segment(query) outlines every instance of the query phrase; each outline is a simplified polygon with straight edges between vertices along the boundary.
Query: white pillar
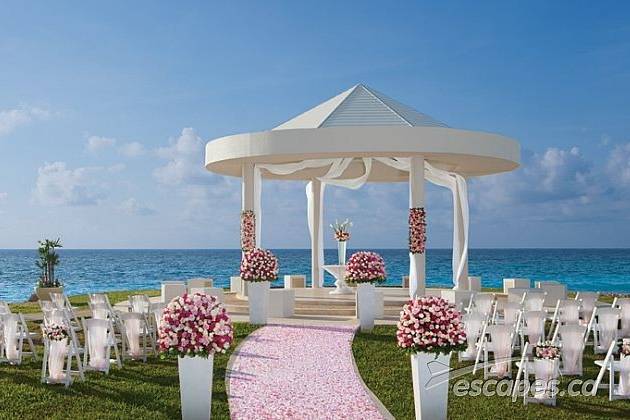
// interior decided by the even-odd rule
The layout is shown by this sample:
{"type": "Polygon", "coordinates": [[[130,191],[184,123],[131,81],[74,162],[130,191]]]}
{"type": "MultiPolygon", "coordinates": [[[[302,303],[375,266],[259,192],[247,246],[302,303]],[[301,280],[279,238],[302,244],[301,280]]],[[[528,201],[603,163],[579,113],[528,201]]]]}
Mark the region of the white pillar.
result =
{"type": "Polygon", "coordinates": [[[260,240],[258,232],[260,231],[260,216],[257,211],[256,201],[259,199],[256,193],[255,172],[255,167],[253,163],[244,163],[242,166],[242,211],[251,210],[255,212],[256,232],[256,246],[260,246],[260,240]]]}
{"type": "Polygon", "coordinates": [[[322,219],[323,213],[322,209],[323,205],[322,200],[323,187],[321,182],[317,179],[313,179],[308,185],[309,190],[307,191],[308,199],[308,218],[311,240],[311,271],[312,287],[317,288],[321,287],[323,280],[323,274],[321,264],[323,250],[322,225],[323,221],[322,219]]]}
{"type": "MultiPolygon", "coordinates": [[[[424,189],[424,157],[419,157],[415,156],[410,158],[409,187],[409,207],[412,208],[424,207],[424,198],[425,194],[424,189]]],[[[410,254],[409,291],[410,297],[424,296],[425,292],[425,253],[419,254],[410,254]]]]}

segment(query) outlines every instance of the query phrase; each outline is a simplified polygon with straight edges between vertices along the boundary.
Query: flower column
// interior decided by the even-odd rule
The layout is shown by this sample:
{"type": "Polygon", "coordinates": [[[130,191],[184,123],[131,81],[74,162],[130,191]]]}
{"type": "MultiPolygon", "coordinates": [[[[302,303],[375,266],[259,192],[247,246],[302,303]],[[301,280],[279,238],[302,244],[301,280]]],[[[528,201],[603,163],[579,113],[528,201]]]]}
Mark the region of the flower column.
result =
{"type": "MultiPolygon", "coordinates": [[[[257,195],[255,189],[254,163],[244,163],[242,167],[242,211],[254,211],[254,223],[258,224],[261,216],[255,213],[257,207],[256,205],[257,195]]],[[[255,246],[259,246],[259,235],[255,234],[255,246]]],[[[254,233],[260,227],[254,226],[254,233]]]]}
{"type": "MultiPolygon", "coordinates": [[[[409,198],[410,216],[413,209],[424,209],[424,157],[420,156],[415,156],[410,158],[409,186],[409,198]]],[[[412,242],[419,238],[413,238],[410,225],[410,254],[409,291],[410,297],[425,296],[425,256],[424,249],[420,252],[414,252],[417,250],[412,250],[412,242]]],[[[424,248],[424,243],[421,247],[424,248]]]]}

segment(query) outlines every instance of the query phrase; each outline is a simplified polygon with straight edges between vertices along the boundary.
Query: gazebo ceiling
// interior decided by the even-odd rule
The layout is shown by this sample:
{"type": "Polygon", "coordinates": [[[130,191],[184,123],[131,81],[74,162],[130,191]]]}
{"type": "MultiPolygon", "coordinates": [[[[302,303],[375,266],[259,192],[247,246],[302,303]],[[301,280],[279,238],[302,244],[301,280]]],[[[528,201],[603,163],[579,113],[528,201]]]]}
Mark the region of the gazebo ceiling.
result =
{"type": "MultiPolygon", "coordinates": [[[[519,166],[520,150],[518,142],[497,134],[449,128],[445,124],[417,111],[363,85],[355,86],[269,131],[239,134],[220,138],[208,142],[206,146],[206,169],[224,175],[241,176],[242,164],[248,162],[272,164],[294,162],[310,159],[353,157],[407,157],[422,154],[433,166],[467,176],[476,176],[511,171],[519,166]]],[[[395,182],[408,180],[408,174],[375,162],[368,182],[395,182]]],[[[270,178],[306,180],[325,174],[326,168],[301,170],[288,176],[278,177],[263,170],[263,177],[270,178]]],[[[363,163],[356,159],[341,178],[353,178],[363,174],[363,163]]]]}

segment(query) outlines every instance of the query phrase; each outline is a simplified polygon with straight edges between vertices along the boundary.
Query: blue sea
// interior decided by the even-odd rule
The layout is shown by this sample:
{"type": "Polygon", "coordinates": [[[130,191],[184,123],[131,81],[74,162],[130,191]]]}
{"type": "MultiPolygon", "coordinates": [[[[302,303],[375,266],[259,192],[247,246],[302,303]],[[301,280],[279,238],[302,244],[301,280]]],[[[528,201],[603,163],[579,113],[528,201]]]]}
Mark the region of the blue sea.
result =
{"type": "MultiPolygon", "coordinates": [[[[61,262],[57,272],[68,294],[80,294],[90,292],[135,289],[158,288],[163,280],[185,279],[193,277],[213,277],[216,285],[229,286],[229,276],[238,274],[241,250],[77,250],[60,249],[61,262]]],[[[588,290],[606,292],[630,293],[630,249],[470,249],[469,274],[481,276],[484,287],[501,287],[503,278],[514,277],[523,277],[535,280],[558,280],[567,284],[570,290],[588,290]]],[[[35,250],[0,250],[0,300],[14,302],[28,300],[38,277],[38,270],[35,265],[37,256],[35,250]]],[[[432,286],[451,286],[451,249],[428,249],[427,254],[427,285],[432,286]]],[[[273,249],[280,262],[280,274],[310,274],[310,250],[300,249],[273,249]]],[[[385,258],[388,274],[387,284],[398,285],[408,270],[408,253],[403,249],[375,250],[385,258]]],[[[325,250],[325,259],[328,264],[336,264],[337,249],[325,250]]],[[[332,285],[333,279],[327,273],[324,284],[332,285]]]]}

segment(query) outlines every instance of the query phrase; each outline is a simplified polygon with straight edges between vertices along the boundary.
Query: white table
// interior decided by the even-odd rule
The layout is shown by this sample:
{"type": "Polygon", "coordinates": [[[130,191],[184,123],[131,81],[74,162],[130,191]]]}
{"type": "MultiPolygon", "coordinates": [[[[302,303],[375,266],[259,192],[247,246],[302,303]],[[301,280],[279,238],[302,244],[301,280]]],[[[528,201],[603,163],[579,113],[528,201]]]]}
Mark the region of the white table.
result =
{"type": "Polygon", "coordinates": [[[330,294],[337,294],[341,295],[346,294],[352,294],[355,292],[350,288],[348,287],[345,281],[345,273],[346,275],[345,265],[324,265],[322,268],[331,274],[336,279],[335,283],[336,289],[330,292],[330,294]]]}

